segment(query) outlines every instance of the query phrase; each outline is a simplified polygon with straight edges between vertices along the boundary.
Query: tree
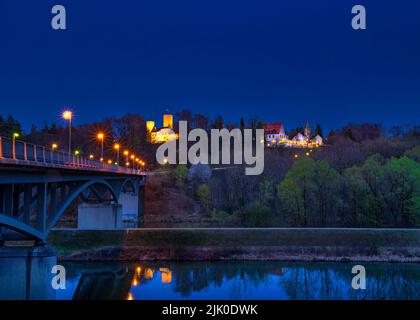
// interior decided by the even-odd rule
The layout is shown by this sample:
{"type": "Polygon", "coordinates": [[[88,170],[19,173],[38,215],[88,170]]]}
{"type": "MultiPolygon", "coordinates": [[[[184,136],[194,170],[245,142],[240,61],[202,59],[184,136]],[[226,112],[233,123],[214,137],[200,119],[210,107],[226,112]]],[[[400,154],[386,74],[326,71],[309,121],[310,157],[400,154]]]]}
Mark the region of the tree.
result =
{"type": "Polygon", "coordinates": [[[210,206],[210,190],[207,184],[200,184],[197,188],[196,192],[196,196],[199,202],[203,208],[206,212],[209,210],[210,206]]]}
{"type": "Polygon", "coordinates": [[[381,215],[383,208],[382,193],[383,181],[384,183],[382,166],[385,164],[385,160],[380,154],[375,154],[367,159],[361,168],[361,173],[363,178],[368,186],[368,190],[371,196],[370,198],[369,211],[369,215],[372,216],[374,223],[373,227],[381,227],[383,222],[381,215]]]}
{"type": "MultiPolygon", "coordinates": [[[[290,195],[288,194],[286,189],[281,184],[279,188],[283,192],[279,193],[282,196],[280,200],[286,200],[283,198],[293,197],[297,195],[297,194],[301,195],[301,202],[297,199],[293,200],[293,202],[300,202],[302,205],[302,221],[299,222],[301,226],[309,226],[309,215],[313,206],[314,187],[315,187],[313,179],[315,174],[315,161],[310,158],[303,158],[305,159],[300,159],[293,164],[282,183],[289,185],[294,185],[294,189],[298,188],[300,192],[296,193],[296,190],[292,190],[290,195]]],[[[293,215],[298,216],[300,215],[300,212],[292,212],[293,215]]]]}
{"type": "Polygon", "coordinates": [[[218,115],[215,120],[212,126],[213,129],[218,129],[220,130],[224,128],[224,121],[221,115],[218,115]]]}
{"type": "Polygon", "coordinates": [[[314,181],[317,206],[317,210],[313,210],[318,212],[318,225],[323,226],[330,225],[335,223],[335,217],[339,212],[339,207],[342,201],[339,195],[342,185],[342,179],[339,173],[334,169],[325,161],[318,161],[315,163],[314,178],[313,176],[314,181]]]}
{"type": "Polygon", "coordinates": [[[191,130],[194,124],[193,121],[194,120],[192,111],[189,109],[183,109],[177,112],[175,118],[176,120],[174,124],[174,128],[177,132],[179,129],[179,121],[187,121],[187,130],[191,130]]]}
{"type": "Polygon", "coordinates": [[[420,146],[415,146],[415,147],[407,151],[406,150],[405,156],[418,162],[420,162],[420,146]]]}
{"type": "Polygon", "coordinates": [[[408,227],[413,225],[418,216],[419,212],[417,210],[417,202],[420,196],[420,164],[406,157],[403,157],[398,159],[394,158],[388,161],[383,168],[385,180],[383,184],[383,199],[388,211],[392,216],[394,220],[392,225],[397,226],[408,227]]]}
{"type": "Polygon", "coordinates": [[[373,199],[371,193],[370,195],[369,187],[364,179],[360,167],[355,166],[346,169],[344,173],[346,213],[348,214],[345,219],[344,224],[355,227],[369,227],[375,225],[375,220],[370,215],[372,208],[373,199]]]}
{"type": "Polygon", "coordinates": [[[13,116],[9,114],[6,120],[4,120],[1,116],[0,119],[0,135],[8,137],[12,137],[13,133],[17,133],[21,135],[23,134],[22,129],[20,124],[17,120],[13,118],[13,116]]]}
{"type": "Polygon", "coordinates": [[[259,185],[259,192],[258,199],[261,204],[267,206],[271,206],[272,208],[272,202],[274,199],[274,194],[275,190],[274,185],[271,181],[267,180],[263,180],[259,185]]]}
{"type": "Polygon", "coordinates": [[[284,179],[277,187],[277,194],[281,202],[281,207],[287,224],[296,227],[304,225],[304,201],[302,191],[295,181],[289,178],[290,179],[284,179]]]}
{"type": "Polygon", "coordinates": [[[258,201],[254,201],[249,205],[245,208],[242,216],[243,224],[248,227],[264,227],[273,226],[275,223],[275,214],[271,208],[263,204],[258,201]]]}
{"type": "Polygon", "coordinates": [[[172,176],[175,181],[177,185],[182,186],[185,184],[188,174],[188,170],[187,166],[183,164],[179,164],[172,172],[172,176]]]}
{"type": "Polygon", "coordinates": [[[194,117],[194,127],[196,128],[200,128],[206,130],[208,130],[208,121],[209,123],[208,117],[201,114],[195,114],[194,117]]]}
{"type": "Polygon", "coordinates": [[[314,132],[314,136],[317,136],[318,135],[323,138],[324,137],[322,128],[320,124],[318,123],[316,127],[314,132]]]}

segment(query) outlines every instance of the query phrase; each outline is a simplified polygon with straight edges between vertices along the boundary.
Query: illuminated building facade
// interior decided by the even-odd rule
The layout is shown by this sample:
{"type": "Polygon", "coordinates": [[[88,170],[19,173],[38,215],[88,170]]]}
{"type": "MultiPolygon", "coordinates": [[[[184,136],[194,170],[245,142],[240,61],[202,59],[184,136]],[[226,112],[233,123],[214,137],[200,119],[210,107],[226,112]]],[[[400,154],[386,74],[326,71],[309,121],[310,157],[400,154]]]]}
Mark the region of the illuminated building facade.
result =
{"type": "Polygon", "coordinates": [[[156,144],[163,143],[169,141],[178,139],[178,133],[175,132],[173,128],[173,115],[169,114],[163,114],[163,127],[158,129],[156,127],[154,121],[147,121],[146,124],[148,140],[152,143],[156,144]]]}
{"type": "Polygon", "coordinates": [[[290,148],[313,148],[318,147],[323,145],[323,139],[321,136],[317,135],[313,137],[311,135],[311,128],[308,122],[303,133],[299,132],[294,136],[290,138],[286,133],[284,127],[283,123],[273,123],[267,124],[264,128],[265,142],[268,147],[275,147],[280,146],[290,148]]]}

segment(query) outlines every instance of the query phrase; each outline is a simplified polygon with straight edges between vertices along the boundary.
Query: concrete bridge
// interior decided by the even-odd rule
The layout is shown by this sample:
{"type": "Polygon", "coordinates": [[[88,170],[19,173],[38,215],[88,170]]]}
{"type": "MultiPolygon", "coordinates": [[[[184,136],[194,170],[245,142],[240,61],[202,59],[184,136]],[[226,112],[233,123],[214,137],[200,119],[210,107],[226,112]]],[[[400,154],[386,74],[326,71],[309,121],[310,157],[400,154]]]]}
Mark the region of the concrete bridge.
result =
{"type": "Polygon", "coordinates": [[[130,220],[136,227],[142,224],[144,208],[144,193],[146,178],[146,173],[141,170],[108,164],[44,147],[0,137],[0,246],[7,240],[34,240],[39,244],[44,243],[49,233],[66,210],[71,207],[78,211],[78,229],[112,229],[123,228],[125,223],[130,220]]]}

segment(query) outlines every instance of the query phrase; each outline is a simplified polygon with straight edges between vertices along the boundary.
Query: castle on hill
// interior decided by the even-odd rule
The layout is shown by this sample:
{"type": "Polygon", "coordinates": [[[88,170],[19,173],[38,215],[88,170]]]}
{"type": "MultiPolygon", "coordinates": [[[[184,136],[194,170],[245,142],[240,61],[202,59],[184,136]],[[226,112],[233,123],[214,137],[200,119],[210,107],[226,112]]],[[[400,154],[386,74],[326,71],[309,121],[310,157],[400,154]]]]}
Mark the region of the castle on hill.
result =
{"type": "Polygon", "coordinates": [[[147,137],[149,142],[156,144],[163,143],[169,141],[178,139],[178,133],[174,132],[173,121],[173,114],[163,114],[163,128],[156,128],[155,121],[146,121],[147,137]]]}

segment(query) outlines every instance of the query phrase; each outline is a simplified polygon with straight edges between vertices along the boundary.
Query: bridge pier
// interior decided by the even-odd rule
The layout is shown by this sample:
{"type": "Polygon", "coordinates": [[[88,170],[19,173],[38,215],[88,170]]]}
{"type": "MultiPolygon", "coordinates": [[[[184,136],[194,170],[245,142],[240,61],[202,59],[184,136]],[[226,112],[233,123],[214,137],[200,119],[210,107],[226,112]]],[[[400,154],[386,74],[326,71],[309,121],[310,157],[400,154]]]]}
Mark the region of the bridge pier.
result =
{"type": "Polygon", "coordinates": [[[126,227],[137,227],[138,220],[139,216],[139,196],[137,192],[122,192],[120,196],[118,201],[122,206],[122,215],[123,225],[126,227]]]}
{"type": "Polygon", "coordinates": [[[140,227],[143,223],[144,207],[144,187],[140,187],[139,189],[121,192],[118,199],[118,204],[114,203],[107,204],[101,203],[90,204],[86,203],[80,204],[78,207],[78,229],[91,230],[105,230],[140,227]]]}
{"type": "Polygon", "coordinates": [[[118,204],[110,204],[108,205],[100,203],[98,204],[82,204],[78,206],[78,229],[101,230],[105,230],[118,229],[122,228],[122,205],[118,204]]]}
{"type": "Polygon", "coordinates": [[[51,271],[53,266],[57,264],[56,252],[52,248],[44,247],[0,247],[0,300],[27,300],[31,299],[40,300],[51,300],[56,298],[56,292],[52,287],[51,282],[54,275],[51,271]]]}

